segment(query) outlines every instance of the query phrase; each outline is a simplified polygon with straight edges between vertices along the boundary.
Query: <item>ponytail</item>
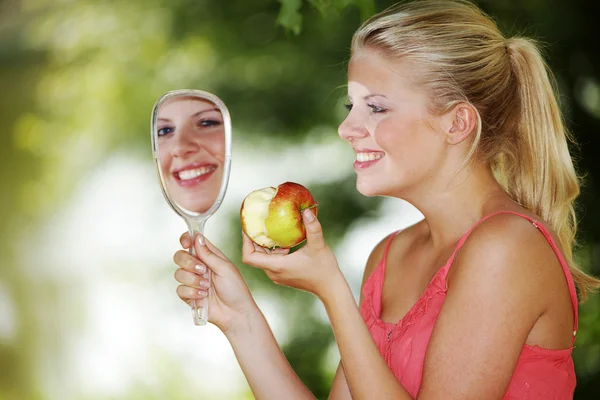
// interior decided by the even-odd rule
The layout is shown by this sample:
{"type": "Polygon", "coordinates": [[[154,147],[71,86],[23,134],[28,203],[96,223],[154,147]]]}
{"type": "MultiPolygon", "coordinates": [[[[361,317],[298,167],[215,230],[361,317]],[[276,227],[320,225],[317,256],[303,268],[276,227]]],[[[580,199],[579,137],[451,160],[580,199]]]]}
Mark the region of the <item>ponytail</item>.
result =
{"type": "Polygon", "coordinates": [[[508,146],[510,150],[504,152],[502,161],[497,164],[502,170],[498,171],[504,180],[505,188],[510,196],[521,205],[538,215],[551,226],[556,233],[563,252],[582,300],[586,299],[589,291],[596,291],[600,286],[600,280],[588,275],[578,268],[573,259],[573,248],[576,232],[576,216],[573,202],[580,193],[579,182],[567,144],[574,141],[565,128],[556,96],[555,84],[550,71],[543,60],[536,44],[532,40],[523,38],[512,38],[507,41],[507,51],[510,58],[512,71],[517,82],[519,107],[516,113],[516,128],[508,146]]]}

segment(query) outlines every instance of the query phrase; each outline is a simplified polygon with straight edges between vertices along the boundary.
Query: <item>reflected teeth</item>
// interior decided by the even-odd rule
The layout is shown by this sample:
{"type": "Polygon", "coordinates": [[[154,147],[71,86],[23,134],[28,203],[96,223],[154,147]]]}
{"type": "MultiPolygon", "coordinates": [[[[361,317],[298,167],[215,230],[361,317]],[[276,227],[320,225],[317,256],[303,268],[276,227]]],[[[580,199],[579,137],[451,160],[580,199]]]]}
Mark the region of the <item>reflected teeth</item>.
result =
{"type": "Polygon", "coordinates": [[[356,156],[356,160],[360,162],[364,162],[376,160],[380,159],[385,155],[382,153],[377,153],[371,152],[367,153],[363,152],[361,153],[357,153],[356,156]]]}
{"type": "Polygon", "coordinates": [[[193,179],[199,176],[206,174],[215,170],[217,166],[207,166],[209,167],[204,167],[195,169],[191,169],[182,171],[179,172],[178,175],[181,180],[186,180],[193,179]]]}

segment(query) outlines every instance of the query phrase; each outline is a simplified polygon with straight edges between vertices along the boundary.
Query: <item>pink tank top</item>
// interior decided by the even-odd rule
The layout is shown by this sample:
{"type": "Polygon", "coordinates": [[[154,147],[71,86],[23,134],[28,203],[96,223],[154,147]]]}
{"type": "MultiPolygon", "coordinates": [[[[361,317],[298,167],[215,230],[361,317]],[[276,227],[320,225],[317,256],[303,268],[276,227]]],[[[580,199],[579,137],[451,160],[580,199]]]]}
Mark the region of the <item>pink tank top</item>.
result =
{"type": "MultiPolygon", "coordinates": [[[[363,301],[360,308],[361,314],[381,354],[403,387],[415,398],[419,390],[421,384],[425,355],[433,328],[446,296],[446,277],[456,254],[474,228],[488,218],[501,213],[509,213],[518,215],[528,220],[541,231],[558,257],[567,281],[574,310],[574,344],[578,321],[578,303],[574,283],[566,262],[549,232],[543,225],[527,216],[510,211],[499,211],[484,217],[461,238],[448,262],[437,272],[419,299],[398,323],[388,323],[380,320],[382,293],[387,255],[394,235],[389,239],[382,259],[363,286],[363,301]]],[[[576,382],[576,378],[571,353],[572,349],[552,350],[525,344],[522,350],[504,399],[572,399],[576,382]]]]}

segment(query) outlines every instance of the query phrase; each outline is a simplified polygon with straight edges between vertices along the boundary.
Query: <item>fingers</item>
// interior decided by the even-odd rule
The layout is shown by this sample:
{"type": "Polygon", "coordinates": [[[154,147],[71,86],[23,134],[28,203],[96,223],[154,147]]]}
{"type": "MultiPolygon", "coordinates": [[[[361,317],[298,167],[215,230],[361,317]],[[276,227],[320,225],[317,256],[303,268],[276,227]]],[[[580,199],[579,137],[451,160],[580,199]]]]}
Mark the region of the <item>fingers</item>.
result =
{"type": "Polygon", "coordinates": [[[244,254],[248,254],[253,252],[255,251],[259,251],[256,247],[254,242],[242,231],[242,261],[245,262],[243,259],[244,254]]]}
{"type": "MultiPolygon", "coordinates": [[[[197,235],[194,241],[194,247],[197,258],[187,252],[181,250],[176,252],[174,256],[175,263],[185,270],[199,274],[205,274],[207,266],[211,270],[218,274],[223,274],[229,268],[231,268],[231,263],[223,253],[208,240],[203,236],[204,245],[200,243],[200,235],[197,235]]],[[[189,245],[189,233],[184,233],[180,239],[182,246],[189,245]]]]}
{"type": "Polygon", "coordinates": [[[179,285],[176,291],[177,295],[185,302],[191,305],[191,300],[196,300],[197,305],[202,305],[203,303],[198,304],[198,300],[204,301],[202,300],[207,297],[208,293],[207,290],[191,288],[191,287],[183,285],[179,285]]]}
{"type": "Polygon", "coordinates": [[[189,287],[196,289],[200,289],[205,290],[209,288],[210,284],[209,280],[195,273],[190,272],[180,268],[176,270],[174,276],[177,281],[182,284],[189,287]]]}
{"type": "Polygon", "coordinates": [[[189,232],[184,232],[180,237],[180,243],[183,248],[188,249],[190,248],[191,244],[189,232]]]}
{"type": "Polygon", "coordinates": [[[282,258],[286,252],[284,251],[268,254],[265,249],[257,245],[243,232],[242,243],[242,262],[251,266],[272,271],[278,270],[282,258]]]}
{"type": "Polygon", "coordinates": [[[198,274],[204,274],[207,268],[206,265],[187,252],[183,250],[178,250],[175,254],[173,258],[174,262],[184,270],[198,274]]]}
{"type": "Polygon", "coordinates": [[[290,249],[288,248],[276,248],[271,251],[271,254],[282,254],[284,255],[289,253],[290,251],[290,249]]]}
{"type": "Polygon", "coordinates": [[[175,271],[175,279],[181,284],[176,291],[177,295],[185,302],[191,306],[195,303],[197,307],[202,307],[209,291],[210,284],[208,272],[211,270],[216,274],[221,274],[232,267],[232,265],[223,253],[209,241],[205,238],[200,239],[200,235],[196,235],[195,239],[192,243],[189,233],[185,232],[180,237],[180,242],[183,248],[189,249],[193,244],[196,256],[191,255],[190,253],[182,250],[177,251],[174,256],[175,263],[181,267],[175,271]]]}
{"type": "Polygon", "coordinates": [[[303,221],[306,229],[307,239],[307,246],[314,249],[321,249],[326,246],[325,241],[323,235],[322,228],[320,223],[314,214],[312,209],[305,209],[302,214],[303,221]]]}
{"type": "Polygon", "coordinates": [[[253,242],[247,235],[243,230],[242,232],[242,254],[246,253],[257,252],[267,253],[267,249],[260,246],[253,242]]]}

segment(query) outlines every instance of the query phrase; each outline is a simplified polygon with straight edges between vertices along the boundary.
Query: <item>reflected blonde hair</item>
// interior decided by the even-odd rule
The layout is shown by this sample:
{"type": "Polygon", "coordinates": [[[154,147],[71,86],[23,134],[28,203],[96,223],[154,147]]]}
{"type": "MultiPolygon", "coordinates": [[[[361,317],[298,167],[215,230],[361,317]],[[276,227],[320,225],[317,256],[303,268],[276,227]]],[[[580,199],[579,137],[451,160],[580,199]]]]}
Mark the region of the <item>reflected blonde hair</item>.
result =
{"type": "Polygon", "coordinates": [[[364,49],[373,49],[391,60],[401,58],[410,60],[419,72],[416,83],[426,90],[431,100],[431,111],[442,115],[460,102],[469,102],[478,111],[478,124],[468,160],[475,156],[490,166],[498,181],[513,200],[542,218],[556,233],[582,300],[586,299],[589,291],[600,289],[600,280],[584,273],[573,260],[573,248],[576,232],[576,216],[573,202],[579,194],[579,181],[569,152],[568,143],[572,138],[566,130],[557,100],[555,82],[535,42],[529,38],[517,37],[507,39],[502,35],[494,21],[473,4],[465,0],[421,0],[398,5],[370,18],[356,32],[352,41],[352,54],[364,49]]]}

